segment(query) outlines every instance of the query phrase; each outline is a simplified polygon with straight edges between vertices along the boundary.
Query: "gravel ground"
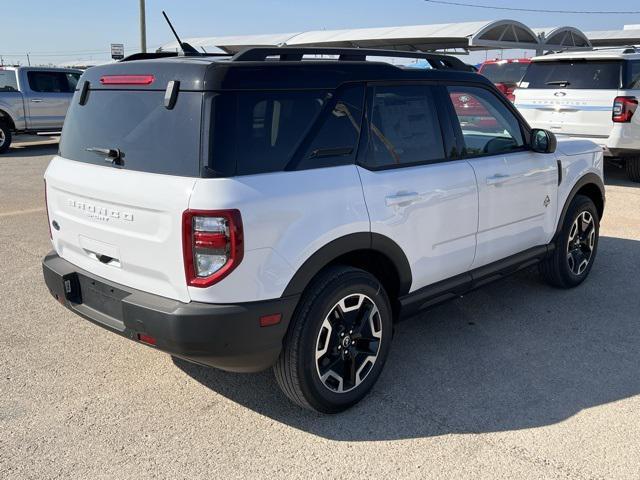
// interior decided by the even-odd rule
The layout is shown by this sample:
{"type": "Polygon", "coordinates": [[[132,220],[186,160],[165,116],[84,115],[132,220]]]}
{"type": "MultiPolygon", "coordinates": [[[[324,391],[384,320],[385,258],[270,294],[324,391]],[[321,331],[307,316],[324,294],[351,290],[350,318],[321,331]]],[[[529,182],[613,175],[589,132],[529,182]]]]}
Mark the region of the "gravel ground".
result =
{"type": "Polygon", "coordinates": [[[585,478],[637,479],[640,474],[640,315],[640,185],[631,185],[615,167],[607,171],[608,201],[597,262],[587,283],[572,291],[558,291],[543,284],[532,269],[443,305],[398,326],[388,365],[370,396],[355,408],[339,416],[321,416],[294,408],[279,392],[270,371],[251,375],[231,374],[188,364],[100,329],[65,310],[50,297],[41,278],[40,258],[50,249],[44,208],[42,174],[56,146],[35,144],[16,148],[0,160],[0,479],[272,478],[276,477],[307,478],[585,478]]]}

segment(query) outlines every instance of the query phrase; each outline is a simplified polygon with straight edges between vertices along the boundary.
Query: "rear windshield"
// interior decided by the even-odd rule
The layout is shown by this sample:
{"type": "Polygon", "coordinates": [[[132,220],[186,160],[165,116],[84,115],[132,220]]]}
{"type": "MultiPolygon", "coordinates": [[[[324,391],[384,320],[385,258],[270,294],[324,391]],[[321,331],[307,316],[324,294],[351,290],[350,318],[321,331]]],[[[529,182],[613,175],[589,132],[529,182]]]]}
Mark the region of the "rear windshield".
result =
{"type": "Polygon", "coordinates": [[[521,81],[528,67],[529,63],[513,63],[495,64],[487,64],[483,66],[480,73],[489,79],[493,83],[515,84],[521,81]]]}
{"type": "Polygon", "coordinates": [[[119,149],[124,155],[124,169],[153,173],[194,177],[200,175],[200,137],[203,94],[195,92],[180,92],[174,108],[170,110],[164,107],[164,91],[91,90],[85,105],[79,105],[77,92],[72,102],[65,120],[60,146],[60,155],[64,158],[97,165],[110,165],[103,154],[87,149],[119,149]]]}
{"type": "Polygon", "coordinates": [[[353,162],[359,138],[364,90],[363,85],[354,85],[332,92],[326,90],[227,92],[216,95],[213,99],[209,165],[217,174],[226,176],[265,173],[286,170],[318,168],[341,165],[353,162]]]}
{"type": "Polygon", "coordinates": [[[530,64],[521,84],[521,88],[548,89],[566,88],[571,89],[620,89],[622,61],[613,61],[541,61],[530,64]]]}

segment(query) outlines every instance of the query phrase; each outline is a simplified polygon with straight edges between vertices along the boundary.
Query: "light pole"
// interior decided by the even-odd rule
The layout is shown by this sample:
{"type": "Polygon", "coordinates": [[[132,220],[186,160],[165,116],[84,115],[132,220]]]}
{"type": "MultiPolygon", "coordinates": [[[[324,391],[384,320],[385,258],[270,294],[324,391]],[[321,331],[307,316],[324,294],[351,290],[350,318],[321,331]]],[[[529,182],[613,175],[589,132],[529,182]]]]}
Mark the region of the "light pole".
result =
{"type": "Polygon", "coordinates": [[[145,0],[139,0],[140,25],[140,46],[142,54],[147,52],[146,41],[146,25],[145,4],[145,0]]]}

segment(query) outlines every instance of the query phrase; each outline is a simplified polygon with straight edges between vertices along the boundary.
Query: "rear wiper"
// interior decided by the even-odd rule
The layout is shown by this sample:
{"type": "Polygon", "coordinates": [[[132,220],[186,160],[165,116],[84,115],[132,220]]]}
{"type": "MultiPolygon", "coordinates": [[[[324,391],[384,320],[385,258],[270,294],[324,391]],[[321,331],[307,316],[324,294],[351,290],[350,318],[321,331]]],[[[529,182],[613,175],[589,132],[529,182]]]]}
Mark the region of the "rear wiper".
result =
{"type": "Polygon", "coordinates": [[[123,166],[125,154],[121,150],[117,148],[113,149],[105,148],[93,147],[89,147],[85,149],[86,151],[106,156],[105,157],[104,160],[118,166],[123,166]]]}
{"type": "Polygon", "coordinates": [[[550,81],[545,83],[547,84],[545,85],[562,85],[567,86],[571,84],[570,82],[566,81],[550,81]]]}

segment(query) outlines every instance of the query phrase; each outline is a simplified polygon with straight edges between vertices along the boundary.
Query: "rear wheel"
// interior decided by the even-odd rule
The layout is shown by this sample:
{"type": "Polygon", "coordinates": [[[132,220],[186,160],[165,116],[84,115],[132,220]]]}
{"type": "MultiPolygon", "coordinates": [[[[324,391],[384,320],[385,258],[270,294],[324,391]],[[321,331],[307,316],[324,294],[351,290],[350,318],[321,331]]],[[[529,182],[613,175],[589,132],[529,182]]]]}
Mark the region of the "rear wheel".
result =
{"type": "Polygon", "coordinates": [[[599,235],[599,219],[598,212],[592,200],[584,195],[577,195],[572,201],[567,212],[561,232],[558,236],[553,254],[540,263],[540,271],[544,279],[552,285],[561,288],[572,288],[582,283],[588,275],[596,257],[599,235]]]}
{"type": "Polygon", "coordinates": [[[628,176],[631,181],[640,183],[640,157],[632,157],[626,159],[626,171],[628,176]]]}
{"type": "Polygon", "coordinates": [[[273,369],[279,385],[288,398],[302,407],[325,413],[335,413],[345,410],[362,399],[374,385],[382,370],[390,347],[392,332],[392,314],[388,298],[381,284],[369,272],[349,267],[332,267],[319,275],[306,290],[290,326],[280,358],[273,369]]]}
{"type": "Polygon", "coordinates": [[[5,152],[9,149],[12,139],[12,135],[8,125],[5,123],[0,122],[0,154],[5,152]]]}

